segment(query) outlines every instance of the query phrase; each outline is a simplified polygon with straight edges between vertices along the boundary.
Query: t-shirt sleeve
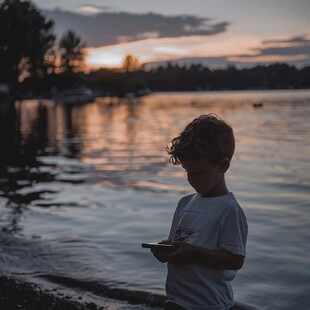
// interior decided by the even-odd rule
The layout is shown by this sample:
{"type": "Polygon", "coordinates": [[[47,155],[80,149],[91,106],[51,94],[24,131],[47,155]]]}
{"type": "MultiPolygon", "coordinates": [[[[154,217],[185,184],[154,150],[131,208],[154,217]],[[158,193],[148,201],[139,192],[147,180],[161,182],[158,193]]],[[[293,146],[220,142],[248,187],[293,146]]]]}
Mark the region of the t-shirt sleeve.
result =
{"type": "Polygon", "coordinates": [[[233,254],[245,256],[246,252],[246,244],[248,229],[247,222],[245,217],[242,211],[238,211],[234,210],[235,211],[229,213],[226,217],[223,224],[219,245],[220,249],[225,250],[233,254]]]}

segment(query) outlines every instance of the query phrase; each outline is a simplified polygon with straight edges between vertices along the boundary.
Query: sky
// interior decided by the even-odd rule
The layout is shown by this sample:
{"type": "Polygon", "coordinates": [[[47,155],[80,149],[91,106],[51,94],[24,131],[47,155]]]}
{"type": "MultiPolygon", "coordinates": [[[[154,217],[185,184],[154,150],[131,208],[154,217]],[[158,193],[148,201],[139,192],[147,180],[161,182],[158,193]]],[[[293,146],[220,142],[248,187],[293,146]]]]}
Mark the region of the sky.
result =
{"type": "Polygon", "coordinates": [[[88,65],[94,67],[112,67],[119,66],[127,54],[135,55],[142,63],[155,63],[160,64],[167,61],[176,61],[181,64],[200,63],[213,67],[224,67],[231,64],[241,67],[253,66],[257,64],[267,64],[277,62],[283,62],[301,67],[310,64],[310,19],[308,18],[310,10],[310,0],[146,0],[55,0],[51,1],[43,0],[35,0],[34,2],[48,18],[52,18],[55,22],[55,31],[59,36],[69,29],[74,31],[87,43],[88,51],[86,60],[88,65]]]}

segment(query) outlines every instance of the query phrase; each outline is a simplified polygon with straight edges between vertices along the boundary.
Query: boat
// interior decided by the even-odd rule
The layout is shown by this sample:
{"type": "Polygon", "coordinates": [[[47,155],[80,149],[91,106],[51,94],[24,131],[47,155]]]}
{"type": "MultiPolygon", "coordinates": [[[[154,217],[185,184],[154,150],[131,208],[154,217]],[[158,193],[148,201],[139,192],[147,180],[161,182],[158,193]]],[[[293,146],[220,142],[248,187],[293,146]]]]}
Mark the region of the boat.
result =
{"type": "Polygon", "coordinates": [[[56,103],[69,104],[71,105],[78,104],[90,103],[94,101],[96,97],[96,95],[91,89],[82,87],[84,88],[70,89],[68,89],[58,93],[53,96],[56,103]]]}

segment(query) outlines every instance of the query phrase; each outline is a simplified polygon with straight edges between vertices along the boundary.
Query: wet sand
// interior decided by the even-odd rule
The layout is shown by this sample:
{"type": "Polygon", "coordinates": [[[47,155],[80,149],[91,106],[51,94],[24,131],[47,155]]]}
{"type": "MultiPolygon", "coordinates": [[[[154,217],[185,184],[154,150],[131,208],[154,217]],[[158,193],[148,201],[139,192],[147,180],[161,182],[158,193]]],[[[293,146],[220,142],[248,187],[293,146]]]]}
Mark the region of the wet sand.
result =
{"type": "Polygon", "coordinates": [[[106,307],[99,307],[92,303],[84,303],[76,300],[69,296],[64,296],[56,290],[45,290],[34,284],[26,283],[16,279],[3,276],[0,276],[0,309],[11,310],[65,310],[102,310],[106,307]]]}
{"type": "Polygon", "coordinates": [[[45,288],[33,283],[26,282],[16,278],[0,275],[0,309],[7,310],[83,310],[124,309],[136,309],[140,310],[149,309],[163,309],[163,306],[166,299],[164,296],[154,295],[154,296],[144,292],[133,291],[132,294],[128,294],[128,291],[122,290],[103,290],[99,295],[105,298],[96,304],[92,302],[85,302],[83,295],[83,287],[80,296],[78,293],[68,296],[62,290],[54,288],[50,289],[45,288]]]}

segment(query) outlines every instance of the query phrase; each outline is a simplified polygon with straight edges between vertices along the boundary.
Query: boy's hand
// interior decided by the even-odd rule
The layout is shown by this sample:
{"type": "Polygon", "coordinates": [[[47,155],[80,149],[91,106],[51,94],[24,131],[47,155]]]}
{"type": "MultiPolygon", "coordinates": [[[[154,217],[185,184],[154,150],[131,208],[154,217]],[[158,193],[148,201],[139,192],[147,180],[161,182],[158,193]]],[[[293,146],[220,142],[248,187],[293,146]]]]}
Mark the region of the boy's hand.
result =
{"type": "Polygon", "coordinates": [[[190,263],[193,261],[193,255],[196,249],[198,248],[186,242],[177,241],[179,242],[173,242],[173,246],[174,245],[178,246],[178,249],[171,254],[167,258],[169,262],[176,266],[178,266],[190,263]]]}
{"type": "MultiPolygon", "coordinates": [[[[165,250],[161,249],[152,249],[151,251],[154,256],[155,256],[157,260],[163,263],[167,262],[170,255],[170,253],[165,250]]],[[[171,244],[173,240],[167,239],[159,242],[159,244],[171,244]]]]}

